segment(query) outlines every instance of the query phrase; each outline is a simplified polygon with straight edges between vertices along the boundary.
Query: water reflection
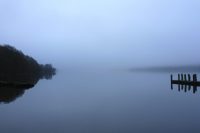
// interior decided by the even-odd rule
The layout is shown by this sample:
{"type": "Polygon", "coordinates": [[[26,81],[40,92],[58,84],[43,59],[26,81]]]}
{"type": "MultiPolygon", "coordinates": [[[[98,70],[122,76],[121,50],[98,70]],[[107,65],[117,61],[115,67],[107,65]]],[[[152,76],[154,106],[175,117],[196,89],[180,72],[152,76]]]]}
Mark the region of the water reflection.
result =
{"type": "Polygon", "coordinates": [[[193,77],[191,80],[191,75],[189,74],[178,74],[178,79],[176,80],[173,79],[173,75],[171,75],[171,88],[173,91],[173,85],[177,85],[178,87],[178,91],[182,91],[186,92],[191,91],[194,93],[198,92],[197,91],[197,87],[200,87],[200,81],[197,80],[197,74],[193,74],[192,77],[193,77]]]}
{"type": "Polygon", "coordinates": [[[8,85],[0,84],[0,103],[9,103],[13,101],[24,94],[25,90],[33,87],[34,85],[27,86],[29,85],[23,86],[18,86],[8,85]]]}
{"type": "Polygon", "coordinates": [[[42,75],[39,79],[39,76],[35,77],[32,74],[32,78],[31,76],[20,75],[15,77],[11,77],[11,79],[19,79],[14,81],[12,80],[8,80],[8,76],[7,78],[0,78],[0,103],[8,103],[12,102],[17,99],[17,98],[22,96],[25,92],[27,90],[34,87],[37,83],[39,80],[44,78],[49,80],[50,79],[51,79],[54,74],[50,73],[47,74],[49,75],[42,75]],[[25,81],[26,78],[26,82],[22,82],[20,81],[25,81]]]}
{"type": "Polygon", "coordinates": [[[25,90],[29,89],[35,86],[40,79],[51,79],[56,73],[56,69],[50,64],[43,65],[38,63],[36,60],[29,56],[23,54],[22,52],[11,46],[7,45],[1,46],[0,44],[0,103],[9,103],[13,101],[24,94],[25,90]]]}

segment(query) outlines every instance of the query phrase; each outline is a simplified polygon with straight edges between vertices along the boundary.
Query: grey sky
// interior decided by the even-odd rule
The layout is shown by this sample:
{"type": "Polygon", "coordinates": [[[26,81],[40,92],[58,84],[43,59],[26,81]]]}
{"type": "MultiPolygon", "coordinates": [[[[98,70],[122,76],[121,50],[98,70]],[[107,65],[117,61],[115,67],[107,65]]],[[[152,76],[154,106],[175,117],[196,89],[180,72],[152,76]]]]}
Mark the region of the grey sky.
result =
{"type": "Polygon", "coordinates": [[[58,62],[66,65],[73,64],[101,64],[129,66],[176,64],[199,64],[198,60],[200,45],[200,0],[169,0],[165,1],[159,0],[101,0],[97,1],[91,0],[11,0],[0,0],[0,44],[10,44],[22,50],[26,53],[31,55],[41,62],[58,62]]]}

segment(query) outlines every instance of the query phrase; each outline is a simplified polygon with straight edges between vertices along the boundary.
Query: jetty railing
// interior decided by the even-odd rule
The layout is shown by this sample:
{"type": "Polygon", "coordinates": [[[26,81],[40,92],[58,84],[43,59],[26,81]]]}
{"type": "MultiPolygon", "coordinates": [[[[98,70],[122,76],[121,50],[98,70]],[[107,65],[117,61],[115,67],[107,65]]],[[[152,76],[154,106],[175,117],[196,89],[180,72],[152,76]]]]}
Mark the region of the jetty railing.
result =
{"type": "Polygon", "coordinates": [[[196,93],[197,91],[197,87],[199,87],[200,85],[200,81],[197,80],[197,74],[193,74],[192,76],[189,74],[178,74],[178,79],[176,80],[173,79],[173,75],[171,75],[171,89],[173,89],[173,85],[176,84],[174,85],[178,85],[178,91],[181,91],[182,90],[186,92],[191,90],[192,88],[193,93],[196,93]]]}

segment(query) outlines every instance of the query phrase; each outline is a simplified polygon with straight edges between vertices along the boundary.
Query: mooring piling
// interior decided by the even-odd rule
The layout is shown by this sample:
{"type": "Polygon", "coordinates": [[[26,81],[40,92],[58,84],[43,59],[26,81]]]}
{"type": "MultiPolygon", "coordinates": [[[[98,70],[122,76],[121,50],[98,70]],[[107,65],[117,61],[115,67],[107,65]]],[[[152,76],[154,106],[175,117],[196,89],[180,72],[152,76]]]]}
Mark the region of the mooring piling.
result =
{"type": "Polygon", "coordinates": [[[191,77],[189,73],[188,75],[188,81],[192,80],[191,79],[191,77]]]}

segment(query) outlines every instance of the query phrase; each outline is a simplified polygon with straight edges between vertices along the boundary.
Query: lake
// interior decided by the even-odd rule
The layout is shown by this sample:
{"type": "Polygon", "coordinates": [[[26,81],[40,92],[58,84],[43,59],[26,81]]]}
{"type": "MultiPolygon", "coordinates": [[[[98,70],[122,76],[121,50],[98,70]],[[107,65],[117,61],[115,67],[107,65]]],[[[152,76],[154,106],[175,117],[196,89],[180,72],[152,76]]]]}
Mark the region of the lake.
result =
{"type": "MultiPolygon", "coordinates": [[[[186,133],[199,133],[200,131],[199,123],[200,119],[200,89],[194,94],[191,90],[186,92],[183,90],[178,91],[178,86],[174,85],[173,91],[171,88],[170,77],[171,73],[163,72],[133,72],[122,70],[96,70],[72,69],[64,71],[60,70],[53,78],[52,80],[40,80],[35,86],[35,87],[25,91],[25,93],[14,101],[6,104],[1,102],[0,107],[0,132],[5,133],[72,133],[156,133],[175,133],[179,132],[186,133]]],[[[175,79],[178,73],[173,73],[175,79]]]]}

